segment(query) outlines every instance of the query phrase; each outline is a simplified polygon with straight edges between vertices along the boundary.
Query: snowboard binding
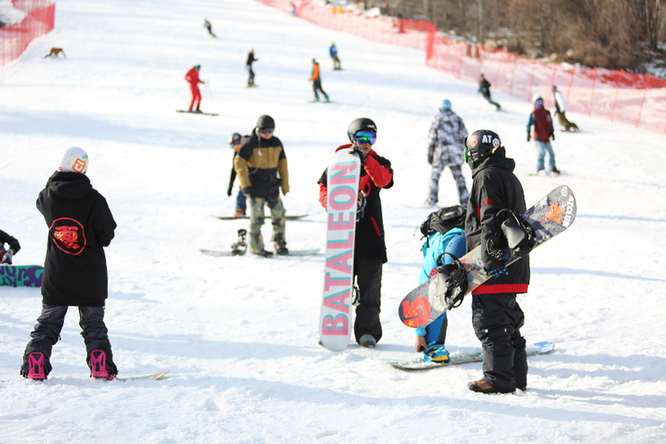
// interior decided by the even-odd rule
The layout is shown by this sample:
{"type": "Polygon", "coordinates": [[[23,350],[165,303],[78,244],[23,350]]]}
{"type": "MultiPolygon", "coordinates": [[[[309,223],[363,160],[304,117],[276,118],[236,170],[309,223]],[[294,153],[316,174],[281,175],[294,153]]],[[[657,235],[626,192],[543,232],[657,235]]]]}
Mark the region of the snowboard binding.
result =
{"type": "Polygon", "coordinates": [[[247,245],[246,241],[247,229],[238,229],[238,241],[232,244],[231,251],[233,255],[244,255],[247,250],[247,245]]]}
{"type": "Polygon", "coordinates": [[[4,247],[0,246],[0,264],[5,265],[12,265],[13,252],[11,249],[5,250],[4,247]]]}
{"type": "Polygon", "coordinates": [[[446,291],[444,297],[448,310],[458,307],[462,304],[468,285],[467,272],[464,266],[455,255],[444,251],[438,258],[437,263],[440,264],[437,269],[440,274],[445,278],[446,291]],[[443,259],[444,255],[449,255],[452,259],[452,264],[443,264],[443,259]]]}
{"type": "Polygon", "coordinates": [[[519,257],[527,255],[534,247],[536,242],[536,236],[534,230],[528,222],[522,217],[513,211],[508,209],[501,209],[495,216],[496,221],[499,226],[501,231],[501,235],[489,240],[487,246],[487,250],[490,255],[496,259],[503,262],[513,256],[519,257]]]}

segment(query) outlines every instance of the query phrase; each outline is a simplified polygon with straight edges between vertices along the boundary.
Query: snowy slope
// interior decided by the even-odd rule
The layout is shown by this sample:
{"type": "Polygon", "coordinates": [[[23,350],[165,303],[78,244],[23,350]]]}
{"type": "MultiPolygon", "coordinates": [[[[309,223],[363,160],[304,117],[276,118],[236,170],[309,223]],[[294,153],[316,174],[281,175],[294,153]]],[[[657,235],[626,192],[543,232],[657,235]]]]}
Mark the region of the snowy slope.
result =
{"type": "MultiPolygon", "coordinates": [[[[534,177],[534,147],[524,139],[530,105],[500,93],[494,94],[505,110],[498,113],[476,93],[476,85],[458,81],[425,66],[422,52],[377,44],[317,27],[252,0],[144,1],[67,0],[58,2],[55,31],[33,42],[20,58],[0,69],[0,227],[22,241],[16,264],[43,263],[47,229],[33,202],[67,146],[82,146],[91,155],[89,178],[108,200],[119,227],[107,252],[110,280],[106,319],[121,375],[142,374],[168,368],[175,377],[161,382],[90,381],[76,311],[72,309],[52,356],[53,372],[44,384],[23,380],[18,374],[22,353],[41,306],[40,290],[0,287],[0,443],[219,443],[309,443],[553,442],[656,443],[666,439],[664,320],[666,221],[665,136],[572,114],[583,133],[558,133],[554,146],[562,177],[534,177]],[[471,130],[489,128],[497,131],[514,159],[529,204],[564,182],[577,194],[579,214],[572,228],[532,255],[532,286],[519,300],[527,316],[523,333],[529,341],[550,340],[557,344],[554,353],[530,359],[529,390],[521,394],[486,396],[467,391],[466,383],[481,376],[480,363],[411,374],[393,369],[382,361],[415,357],[413,332],[399,322],[396,304],[416,284],[420,262],[418,226],[429,211],[406,207],[424,201],[427,191],[426,136],[433,114],[446,96],[471,130]],[[216,258],[200,255],[199,248],[227,248],[247,222],[214,220],[213,214],[232,214],[235,200],[226,196],[232,153],[225,141],[232,132],[249,133],[260,114],[272,114],[288,155],[292,190],[284,199],[289,214],[310,213],[306,220],[287,223],[289,248],[323,248],[325,225],[316,182],[336,146],[346,142],[345,129],[353,118],[371,116],[380,127],[376,151],[393,161],[396,185],[383,193],[389,260],[384,269],[382,321],[385,335],[374,351],[351,344],[346,352],[332,354],[316,344],[324,255],[300,258],[216,258]],[[220,113],[219,117],[176,114],[190,103],[184,73],[194,64],[202,64],[203,110],[220,113]],[[335,104],[307,104],[313,95],[308,80],[313,56],[321,62],[324,87],[335,104]],[[251,46],[260,60],[255,65],[257,88],[246,89],[245,56],[251,46]],[[333,71],[327,48],[335,40],[345,71],[333,71]],[[66,49],[68,59],[42,59],[52,45],[66,49]],[[214,39],[202,28],[204,16],[213,23],[214,39]]],[[[450,314],[447,346],[451,351],[478,349],[467,300],[450,314]]],[[[457,203],[454,181],[444,172],[440,203],[457,203]]]]}

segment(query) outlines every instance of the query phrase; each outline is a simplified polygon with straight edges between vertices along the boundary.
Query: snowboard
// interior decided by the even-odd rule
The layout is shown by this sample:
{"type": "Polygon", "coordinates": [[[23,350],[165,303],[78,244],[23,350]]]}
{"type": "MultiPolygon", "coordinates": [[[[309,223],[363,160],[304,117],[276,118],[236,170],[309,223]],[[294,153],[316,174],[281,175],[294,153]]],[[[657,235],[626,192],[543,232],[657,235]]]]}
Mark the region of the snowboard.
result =
{"type": "Polygon", "coordinates": [[[42,282],[43,267],[36,265],[27,265],[23,266],[19,265],[0,265],[0,286],[25,287],[40,287],[42,282]]]}
{"type": "Polygon", "coordinates": [[[197,115],[220,116],[219,115],[218,113],[195,112],[186,110],[177,110],[178,113],[185,113],[197,115]]]}
{"type": "MultiPolygon", "coordinates": [[[[570,188],[564,184],[553,190],[525,212],[522,216],[530,225],[534,231],[535,237],[535,243],[532,250],[570,227],[576,216],[576,200],[570,188]]],[[[401,320],[405,325],[415,328],[428,325],[450,308],[445,300],[445,294],[447,290],[446,278],[438,273],[426,282],[420,285],[405,296],[398,307],[398,313],[401,320]]],[[[465,269],[468,285],[465,295],[471,292],[491,277],[484,271],[481,256],[481,245],[459,259],[465,269]]],[[[504,262],[504,266],[508,267],[522,257],[511,254],[504,262]]]]}
{"type": "MultiPolygon", "coordinates": [[[[235,253],[232,251],[226,251],[214,250],[202,249],[199,251],[203,254],[216,257],[220,257],[237,256],[245,254],[243,253],[235,253]]],[[[307,249],[295,250],[289,249],[289,254],[285,255],[275,255],[272,257],[279,256],[304,256],[315,255],[319,253],[319,249],[307,249]]]]}
{"type": "MultiPolygon", "coordinates": [[[[213,216],[220,220],[246,220],[250,218],[250,217],[246,215],[244,216],[213,216]]],[[[286,215],[285,218],[287,220],[297,220],[308,216],[308,214],[301,214],[299,215],[286,215]]],[[[271,219],[271,215],[267,215],[264,219],[271,219]]]]}
{"type": "Polygon", "coordinates": [[[117,376],[113,379],[124,382],[134,380],[163,380],[171,377],[166,375],[169,373],[169,370],[164,370],[153,374],[137,376],[121,377],[117,376]]]}
{"type": "Polygon", "coordinates": [[[308,103],[325,103],[323,104],[330,103],[334,103],[333,101],[329,100],[324,100],[320,101],[314,100],[309,100],[308,103]]]}
{"type": "MultiPolygon", "coordinates": [[[[480,349],[479,351],[467,353],[461,352],[452,352],[448,362],[439,363],[420,360],[402,361],[388,361],[389,365],[400,370],[413,371],[424,370],[455,365],[458,365],[483,361],[483,353],[480,349]]],[[[554,349],[554,343],[550,342],[538,342],[526,347],[527,356],[534,356],[549,353],[554,349]]]]}
{"type": "Polygon", "coordinates": [[[330,351],[341,351],[347,348],[352,330],[353,265],[357,204],[361,164],[358,155],[350,153],[346,150],[340,150],[335,153],[327,168],[327,229],[323,293],[320,312],[319,327],[320,343],[330,351]]]}

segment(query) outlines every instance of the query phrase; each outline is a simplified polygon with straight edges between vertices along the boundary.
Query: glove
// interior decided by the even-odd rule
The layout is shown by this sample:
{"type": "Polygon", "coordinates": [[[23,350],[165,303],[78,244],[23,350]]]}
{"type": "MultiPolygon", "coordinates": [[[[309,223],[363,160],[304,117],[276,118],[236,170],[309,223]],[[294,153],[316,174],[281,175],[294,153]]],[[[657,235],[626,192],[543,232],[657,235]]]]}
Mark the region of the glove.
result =
{"type": "Polygon", "coordinates": [[[349,152],[353,154],[353,153],[357,153],[360,159],[362,165],[364,164],[367,158],[367,155],[363,153],[363,152],[358,145],[355,144],[350,147],[349,152]]]}
{"type": "Polygon", "coordinates": [[[251,193],[251,187],[245,187],[247,188],[243,188],[242,191],[243,195],[244,195],[249,198],[251,193]]]}
{"type": "Polygon", "coordinates": [[[428,164],[432,165],[434,158],[433,160],[434,155],[432,154],[428,154],[427,160],[428,158],[428,164]]]}
{"type": "Polygon", "coordinates": [[[233,183],[231,183],[228,185],[227,192],[227,196],[229,196],[229,198],[232,194],[233,183]]]}
{"type": "Polygon", "coordinates": [[[527,136],[527,141],[529,142],[531,139],[531,135],[528,131],[527,136]]]}
{"type": "Polygon", "coordinates": [[[552,140],[554,141],[555,139],[555,135],[553,132],[551,135],[552,140]]]}
{"type": "Polygon", "coordinates": [[[12,238],[8,243],[13,253],[14,254],[18,253],[21,248],[20,244],[18,240],[14,238],[12,238]]]}
{"type": "Polygon", "coordinates": [[[492,278],[496,278],[506,274],[507,275],[509,274],[507,269],[503,266],[499,267],[489,271],[487,269],[486,271],[492,278]]]}

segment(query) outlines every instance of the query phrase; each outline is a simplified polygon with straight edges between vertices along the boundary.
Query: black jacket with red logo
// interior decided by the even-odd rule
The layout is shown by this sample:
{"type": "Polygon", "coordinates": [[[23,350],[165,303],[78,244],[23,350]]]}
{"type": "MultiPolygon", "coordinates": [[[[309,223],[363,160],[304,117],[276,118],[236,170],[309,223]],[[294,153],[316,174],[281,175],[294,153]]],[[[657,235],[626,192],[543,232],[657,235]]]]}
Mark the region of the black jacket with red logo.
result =
{"type": "MultiPolygon", "coordinates": [[[[365,205],[362,216],[356,224],[354,256],[359,258],[376,259],[386,262],[387,258],[380,193],[381,188],[387,189],[393,186],[393,172],[390,161],[378,155],[375,151],[371,150],[362,168],[359,186],[359,192],[363,191],[365,198],[365,205]]],[[[320,185],[320,202],[325,209],[327,200],[327,169],[318,181],[320,185]]],[[[351,143],[339,147],[335,150],[350,149],[351,143]]]]}
{"type": "Polygon", "coordinates": [[[41,212],[49,229],[47,248],[42,285],[43,303],[50,305],[85,306],[103,306],[107,297],[107,271],[105,254],[103,248],[109,245],[114,236],[116,224],[105,199],[98,191],[93,188],[87,176],[78,173],[64,172],[57,172],[48,179],[45,189],[41,191],[36,202],[37,209],[41,212]]]}

